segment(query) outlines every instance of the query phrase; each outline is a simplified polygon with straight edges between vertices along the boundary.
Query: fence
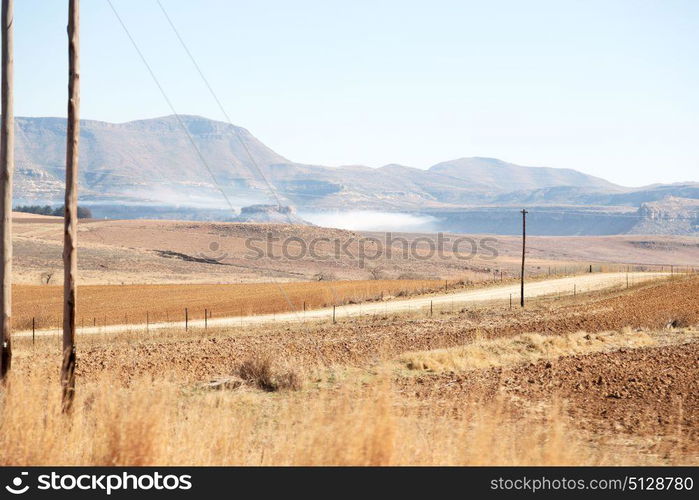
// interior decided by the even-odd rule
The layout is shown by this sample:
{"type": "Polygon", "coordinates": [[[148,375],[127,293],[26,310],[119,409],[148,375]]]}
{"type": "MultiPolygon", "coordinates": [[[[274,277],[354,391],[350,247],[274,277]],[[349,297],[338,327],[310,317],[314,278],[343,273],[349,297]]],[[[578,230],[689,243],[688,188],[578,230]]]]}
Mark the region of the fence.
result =
{"type": "MultiPolygon", "coordinates": [[[[519,298],[518,280],[511,278],[503,278],[501,286],[487,287],[459,282],[445,282],[443,286],[429,291],[420,290],[416,297],[405,296],[405,301],[382,293],[364,302],[347,301],[324,308],[310,309],[305,303],[295,311],[289,310],[280,312],[244,315],[242,308],[238,317],[227,315],[215,317],[211,307],[197,308],[184,307],[179,317],[169,313],[145,312],[142,318],[126,315],[123,323],[106,315],[102,317],[80,318],[78,333],[103,333],[127,330],[142,331],[146,333],[165,328],[202,329],[219,326],[242,326],[279,321],[295,322],[326,320],[334,322],[370,315],[413,314],[430,316],[457,312],[463,309],[479,308],[485,305],[518,308],[519,298]]],[[[649,280],[681,278],[686,275],[697,273],[697,269],[687,268],[679,270],[673,266],[661,271],[639,274],[634,272],[610,274],[601,278],[590,276],[590,269],[587,265],[587,272],[570,276],[548,294],[538,289],[541,276],[528,280],[525,297],[529,303],[548,301],[569,296],[574,297],[592,291],[603,289],[608,290],[629,288],[649,280]],[[607,280],[607,276],[615,276],[602,285],[596,284],[588,285],[586,280],[596,282],[607,280]]],[[[59,335],[61,328],[60,318],[56,318],[48,326],[32,316],[31,321],[31,336],[51,334],[59,335]]]]}

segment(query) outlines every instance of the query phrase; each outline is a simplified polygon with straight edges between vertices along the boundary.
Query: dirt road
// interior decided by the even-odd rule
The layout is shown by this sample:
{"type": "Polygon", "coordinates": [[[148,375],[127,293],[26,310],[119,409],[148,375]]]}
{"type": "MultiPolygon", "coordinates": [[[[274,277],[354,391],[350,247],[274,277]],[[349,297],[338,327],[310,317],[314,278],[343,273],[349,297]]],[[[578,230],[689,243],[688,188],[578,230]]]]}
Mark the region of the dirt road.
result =
{"type": "MultiPolygon", "coordinates": [[[[505,285],[460,292],[401,299],[338,306],[334,309],[327,308],[279,314],[271,314],[214,318],[208,320],[208,327],[245,326],[276,322],[331,321],[334,313],[337,320],[365,315],[402,313],[428,309],[432,307],[437,311],[469,306],[484,302],[509,301],[512,297],[513,307],[519,304],[519,285],[505,285]]],[[[597,273],[591,274],[533,282],[526,285],[524,299],[558,294],[569,295],[623,286],[636,284],[647,281],[667,278],[669,273],[597,273]]],[[[185,321],[133,325],[115,325],[78,328],[78,334],[118,333],[124,331],[140,331],[173,328],[185,328],[185,321]]],[[[192,328],[204,328],[204,319],[189,320],[188,326],[192,328]]],[[[57,335],[56,329],[48,331],[37,331],[35,335],[57,335]]],[[[19,336],[33,335],[31,331],[18,331],[13,334],[19,336]]]]}

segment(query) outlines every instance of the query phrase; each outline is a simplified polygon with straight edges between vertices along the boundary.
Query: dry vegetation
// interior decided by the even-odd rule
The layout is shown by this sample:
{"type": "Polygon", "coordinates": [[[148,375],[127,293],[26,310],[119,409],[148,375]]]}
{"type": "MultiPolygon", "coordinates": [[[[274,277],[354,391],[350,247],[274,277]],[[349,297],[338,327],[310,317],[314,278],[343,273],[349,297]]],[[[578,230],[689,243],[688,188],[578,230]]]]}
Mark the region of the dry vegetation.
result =
{"type": "Polygon", "coordinates": [[[699,279],[693,278],[641,285],[628,291],[600,292],[585,297],[542,300],[521,311],[495,306],[443,314],[433,318],[414,315],[375,317],[330,324],[269,326],[265,328],[165,331],[156,333],[79,336],[78,393],[73,415],[61,415],[58,384],[58,338],[16,338],[12,380],[2,394],[0,441],[3,464],[375,464],[659,464],[699,462],[699,335],[693,325],[699,324],[699,279]]]}
{"type": "Polygon", "coordinates": [[[56,391],[46,391],[46,377],[37,375],[28,382],[14,379],[2,407],[2,463],[15,465],[54,464],[89,464],[98,465],[207,464],[379,465],[400,464],[542,464],[565,463],[577,464],[604,461],[604,457],[581,439],[572,441],[570,431],[562,414],[555,412],[544,418],[513,419],[505,402],[486,405],[464,401],[458,415],[441,410],[421,411],[410,407],[420,402],[403,398],[393,390],[388,382],[380,381],[367,387],[346,387],[330,392],[313,391],[270,395],[244,390],[199,391],[163,381],[140,380],[131,388],[114,387],[108,378],[83,384],[71,417],[61,415],[56,391]]]}
{"type": "MultiPolygon", "coordinates": [[[[433,280],[369,280],[365,281],[349,281],[212,285],[90,285],[80,287],[78,298],[78,325],[146,324],[147,314],[151,323],[158,322],[183,321],[185,307],[189,310],[190,319],[203,319],[205,308],[212,317],[241,316],[304,310],[304,306],[309,309],[412,295],[444,287],[445,282],[433,280]]],[[[31,329],[31,322],[34,317],[37,328],[55,328],[61,323],[63,291],[61,286],[15,285],[13,289],[13,323],[18,330],[31,329]]]]}
{"type": "MultiPolygon", "coordinates": [[[[534,363],[544,360],[567,356],[638,347],[656,345],[659,340],[645,332],[631,331],[630,329],[619,332],[604,332],[594,333],[580,332],[551,336],[532,333],[497,339],[476,341],[459,347],[407,353],[399,357],[399,361],[411,370],[426,370],[431,372],[466,371],[521,364],[534,363]]],[[[688,338],[695,337],[693,331],[688,338]]]]}
{"type": "MultiPolygon", "coordinates": [[[[355,232],[326,228],[268,224],[130,220],[125,221],[81,221],[79,229],[80,285],[101,284],[229,283],[283,281],[309,281],[320,275],[339,280],[394,279],[441,279],[474,281],[489,280],[502,271],[506,277],[518,275],[521,239],[509,236],[468,235],[477,246],[488,238],[490,247],[497,250],[497,258],[484,249],[465,260],[463,253],[470,254],[472,246],[466,243],[459,248],[462,258],[456,258],[448,242],[441,254],[428,248],[428,241],[435,242],[436,235],[395,233],[389,259],[386,249],[376,254],[376,248],[365,238],[377,238],[385,248],[385,234],[355,232]],[[255,253],[245,246],[248,239],[255,239],[257,248],[265,248],[268,235],[271,239],[272,256],[250,259],[255,253]],[[299,259],[300,247],[299,238],[309,247],[314,240],[315,257],[309,254],[299,259]],[[364,255],[377,256],[360,263],[360,240],[365,249],[364,255]],[[414,245],[415,251],[406,256],[404,249],[414,245]],[[344,252],[337,252],[338,245],[347,249],[352,258],[344,252]],[[284,257],[284,241],[289,243],[284,257]]],[[[674,263],[678,269],[696,265],[699,260],[699,246],[693,237],[652,236],[565,237],[528,237],[527,274],[564,274],[582,270],[592,263],[596,270],[624,270],[629,263],[636,270],[656,270],[674,263]]],[[[25,284],[61,284],[62,225],[59,217],[32,218],[17,213],[14,220],[14,281],[25,284]]],[[[458,236],[448,235],[453,242],[458,236]]]]}

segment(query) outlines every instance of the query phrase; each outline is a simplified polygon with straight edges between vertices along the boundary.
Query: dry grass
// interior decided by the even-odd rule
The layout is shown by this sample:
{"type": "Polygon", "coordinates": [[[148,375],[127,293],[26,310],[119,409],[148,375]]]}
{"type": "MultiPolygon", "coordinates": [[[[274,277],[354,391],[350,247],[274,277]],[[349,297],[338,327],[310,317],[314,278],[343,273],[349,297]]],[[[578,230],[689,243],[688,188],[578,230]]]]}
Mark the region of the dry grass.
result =
{"type": "Polygon", "coordinates": [[[37,373],[28,380],[13,379],[2,400],[0,431],[1,461],[3,465],[71,464],[90,465],[163,465],[282,464],[295,465],[488,464],[578,464],[603,462],[605,457],[590,448],[566,423],[560,412],[554,411],[544,418],[532,416],[516,420],[503,402],[480,404],[476,401],[462,405],[463,409],[456,417],[439,410],[416,411],[391,388],[390,382],[382,378],[367,386],[346,385],[334,391],[268,394],[252,391],[203,391],[180,386],[173,381],[142,380],[127,389],[111,384],[109,377],[81,384],[72,416],[61,415],[56,377],[37,373]]]}
{"type": "MultiPolygon", "coordinates": [[[[372,268],[381,268],[383,278],[397,278],[407,275],[478,281],[491,279],[494,272],[504,271],[505,276],[516,276],[520,266],[521,239],[516,236],[498,236],[493,245],[499,254],[495,261],[489,253],[482,253],[467,261],[452,256],[450,243],[441,253],[428,250],[428,240],[436,241],[436,234],[394,233],[396,240],[389,259],[386,255],[369,259],[366,266],[359,265],[359,241],[364,235],[384,240],[386,235],[378,233],[364,234],[318,227],[271,224],[128,220],[82,220],[79,226],[80,266],[80,284],[219,283],[258,282],[273,279],[284,281],[310,280],[320,272],[340,279],[368,279],[372,268]],[[266,240],[270,236],[275,258],[250,259],[251,253],[245,244],[249,239],[266,240]],[[284,245],[288,242],[288,255],[299,256],[302,244],[296,238],[301,238],[308,245],[315,241],[316,258],[307,252],[305,258],[280,258],[284,245]],[[349,255],[336,251],[337,243],[348,244],[349,255]],[[408,243],[417,250],[405,255],[403,248],[408,243]],[[405,239],[406,243],[398,243],[397,238],[405,239]],[[211,257],[215,262],[205,263],[211,257]]],[[[528,242],[527,275],[563,275],[582,271],[591,263],[596,270],[625,270],[627,262],[636,262],[695,266],[699,252],[692,237],[646,236],[631,235],[599,237],[531,237],[528,242]]],[[[40,284],[44,273],[54,271],[53,285],[62,279],[62,236],[61,219],[39,219],[18,215],[13,229],[15,250],[14,278],[28,284],[40,284]]],[[[373,255],[374,246],[365,244],[366,255],[373,255]]],[[[659,268],[655,266],[631,266],[637,270],[659,268]]],[[[482,235],[470,235],[475,241],[482,235]]]]}
{"type": "MultiPolygon", "coordinates": [[[[22,351],[31,347],[18,344],[18,357],[8,386],[0,394],[0,463],[6,465],[74,464],[87,465],[274,465],[391,465],[404,464],[489,465],[570,465],[667,463],[667,458],[634,455],[633,449],[610,444],[610,437],[593,436],[577,429],[566,414],[565,405],[552,394],[553,402],[545,405],[515,406],[504,395],[493,398],[488,392],[418,394],[404,390],[400,373],[390,371],[392,364],[361,369],[340,365],[297,369],[293,348],[274,357],[265,346],[237,363],[231,360],[229,373],[243,383],[205,386],[190,379],[186,357],[172,355],[169,366],[152,366],[148,372],[123,383],[112,368],[79,377],[77,397],[71,416],[61,415],[56,357],[45,356],[49,344],[35,346],[41,355],[33,356],[30,368],[22,351]]],[[[526,354],[533,344],[542,353],[567,355],[584,350],[584,333],[569,339],[519,337],[513,340],[476,340],[473,344],[489,357],[485,363],[476,360],[479,366],[502,366],[517,358],[516,351],[531,360],[526,354]]],[[[592,344],[631,347],[645,344],[650,335],[628,332],[597,334],[592,344]]],[[[467,358],[461,358],[460,368],[471,367],[467,358]]]]}
{"type": "Polygon", "coordinates": [[[564,335],[548,336],[532,333],[491,340],[480,340],[458,347],[407,353],[399,357],[399,361],[411,370],[424,370],[433,372],[444,371],[463,371],[483,369],[498,366],[505,366],[529,363],[566,356],[614,350],[621,348],[634,348],[655,345],[658,340],[648,332],[632,331],[628,329],[620,332],[604,332],[594,333],[578,332],[564,335]]]}
{"type": "MultiPolygon", "coordinates": [[[[87,326],[111,324],[144,324],[148,318],[151,322],[184,321],[184,309],[188,307],[189,319],[203,319],[205,308],[216,317],[278,313],[302,310],[305,302],[306,308],[310,309],[370,300],[379,300],[383,297],[410,295],[444,287],[444,281],[426,280],[367,280],[363,281],[352,281],[210,285],[103,285],[81,286],[78,295],[78,324],[87,326]]],[[[62,286],[14,285],[13,290],[13,325],[20,330],[31,328],[31,319],[36,318],[36,328],[55,328],[59,325],[62,312],[62,286]]]]}
{"type": "Polygon", "coordinates": [[[619,347],[632,351],[653,351],[658,349],[634,349],[649,341],[683,343],[697,333],[668,330],[658,333],[623,330],[604,333],[620,323],[636,322],[654,328],[683,312],[691,324],[696,324],[696,290],[699,280],[648,285],[644,288],[568,304],[553,303],[514,311],[490,308],[434,318],[388,317],[306,327],[302,325],[251,329],[84,336],[79,338],[77,399],[71,416],[61,415],[58,377],[59,338],[16,338],[11,379],[0,395],[0,463],[11,465],[68,464],[107,465],[339,464],[344,465],[448,464],[546,465],[551,464],[639,464],[696,463],[696,455],[686,455],[662,433],[674,433],[680,424],[658,422],[656,414],[667,418],[669,406],[654,405],[681,390],[686,397],[682,408],[689,452],[695,453],[696,419],[695,382],[695,339],[684,357],[668,357],[664,350],[643,365],[646,373],[635,374],[646,388],[637,401],[606,397],[630,375],[608,370],[603,359],[582,372],[560,368],[551,376],[557,381],[567,374],[565,385],[546,385],[545,374],[530,384],[528,372],[519,379],[499,368],[461,374],[394,371],[397,360],[419,362],[436,371],[493,367],[571,355],[619,347]],[[570,419],[580,400],[597,410],[618,408],[615,423],[634,422],[647,403],[658,427],[610,430],[593,420],[583,427],[584,418],[570,419]],[[652,379],[662,368],[684,382],[675,386],[652,379]],[[651,455],[648,441],[667,443],[667,453],[651,455]],[[206,385],[213,377],[230,377],[232,384],[206,385]],[[557,392],[585,381],[584,392],[557,392]],[[590,334],[568,334],[581,325],[590,326],[590,334]],[[601,376],[614,387],[587,384],[601,376]],[[526,335],[528,331],[543,331],[542,324],[549,335],[526,335]],[[448,351],[409,352],[452,347],[448,351]]]}

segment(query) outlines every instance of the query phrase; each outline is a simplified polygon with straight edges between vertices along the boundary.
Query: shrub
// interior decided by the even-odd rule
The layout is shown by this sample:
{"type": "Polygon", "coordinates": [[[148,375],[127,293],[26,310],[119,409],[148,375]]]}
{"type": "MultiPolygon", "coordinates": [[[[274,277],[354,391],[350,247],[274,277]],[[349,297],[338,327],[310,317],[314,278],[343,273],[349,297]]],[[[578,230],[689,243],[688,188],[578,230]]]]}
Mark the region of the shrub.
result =
{"type": "Polygon", "coordinates": [[[299,390],[302,385],[302,379],[294,370],[275,370],[274,364],[270,356],[254,356],[242,362],[237,370],[237,375],[246,382],[258,388],[267,392],[275,392],[281,390],[299,390]]]}

